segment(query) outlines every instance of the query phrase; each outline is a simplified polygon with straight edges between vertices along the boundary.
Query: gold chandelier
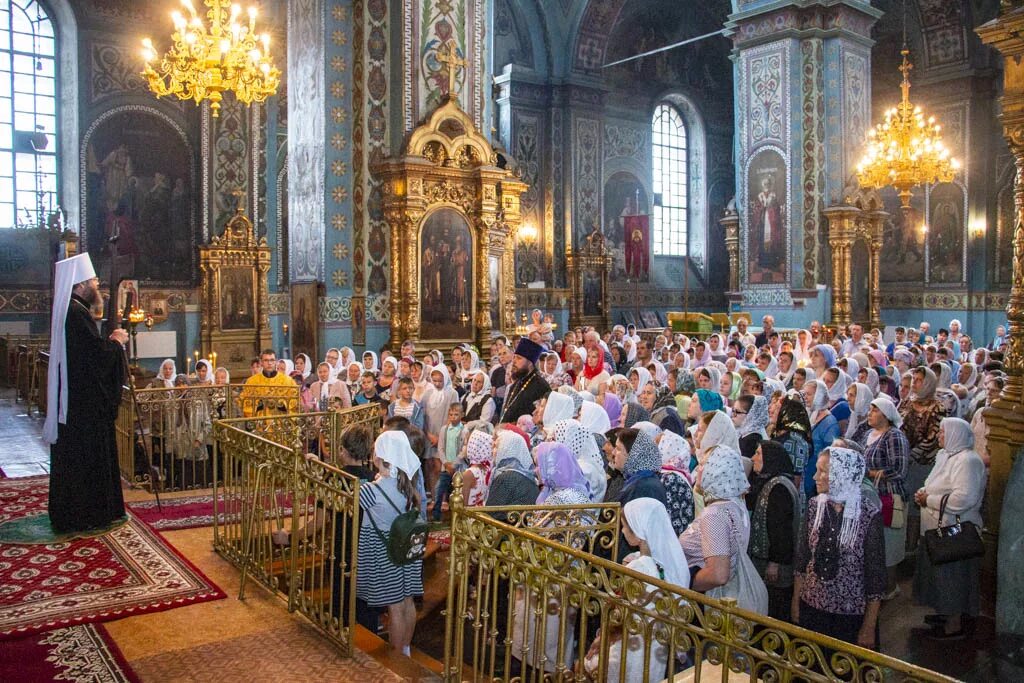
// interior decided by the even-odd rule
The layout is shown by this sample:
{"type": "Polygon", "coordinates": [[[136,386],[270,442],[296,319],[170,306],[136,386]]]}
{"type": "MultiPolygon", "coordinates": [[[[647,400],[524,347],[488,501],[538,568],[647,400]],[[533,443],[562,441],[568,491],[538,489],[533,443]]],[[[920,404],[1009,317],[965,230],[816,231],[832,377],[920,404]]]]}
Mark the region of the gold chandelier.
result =
{"type": "Polygon", "coordinates": [[[238,100],[246,104],[264,101],[276,92],[280,81],[280,73],[271,59],[268,33],[257,36],[255,28],[257,12],[255,6],[248,9],[248,26],[237,21],[242,13],[241,7],[226,0],[203,0],[208,9],[209,28],[196,11],[191,0],[180,0],[189,16],[176,11],[171,14],[175,30],[171,37],[172,46],[159,60],[155,69],[152,63],[159,57],[150,38],[143,39],[144,76],[151,90],[159,97],[173,95],[183,100],[192,99],[198,104],[205,99],[209,100],[213,117],[218,117],[223,92],[232,90],[238,100]]]}
{"type": "Polygon", "coordinates": [[[932,116],[926,119],[920,107],[912,104],[909,97],[909,73],[913,67],[909,59],[909,50],[905,44],[901,52],[903,60],[899,69],[903,74],[901,103],[885,112],[884,121],[868,131],[865,154],[857,166],[856,175],[861,186],[867,188],[881,188],[890,184],[896,189],[903,209],[909,209],[912,195],[910,188],[919,185],[952,181],[961,164],[951,157],[940,136],[941,128],[932,116]]]}

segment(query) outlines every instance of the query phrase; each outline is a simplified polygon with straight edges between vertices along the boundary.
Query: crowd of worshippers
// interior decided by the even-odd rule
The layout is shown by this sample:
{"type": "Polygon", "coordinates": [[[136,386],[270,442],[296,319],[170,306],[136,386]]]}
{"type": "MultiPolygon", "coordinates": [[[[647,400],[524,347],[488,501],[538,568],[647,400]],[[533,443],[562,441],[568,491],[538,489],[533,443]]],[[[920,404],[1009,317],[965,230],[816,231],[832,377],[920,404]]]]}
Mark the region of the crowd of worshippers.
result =
{"type": "MultiPolygon", "coordinates": [[[[830,331],[815,322],[806,329],[779,334],[770,315],[755,334],[742,319],[731,332],[698,340],[667,330],[652,339],[620,325],[604,333],[591,329],[567,330],[559,340],[537,310],[525,336],[494,339],[487,359],[472,345],[457,346],[449,356],[404,342],[398,355],[331,348],[318,366],[302,353],[293,362],[266,355],[253,363],[253,378],[289,378],[301,387],[302,408],[313,411],[378,402],[385,409],[384,431],[375,444],[354,430],[334,457],[370,483],[360,489],[364,515],[359,542],[359,614],[372,621],[375,612],[390,611],[391,643],[407,652],[415,622],[414,596],[422,594],[421,565],[394,566],[367,518],[385,531],[400,511],[418,507],[431,520],[445,519],[455,473],[462,472],[462,498],[466,506],[556,505],[616,502],[623,506],[619,561],[638,571],[716,598],[735,597],[740,607],[877,650],[881,606],[898,595],[897,566],[913,567],[913,598],[933,611],[921,626],[922,635],[939,640],[969,638],[980,604],[979,559],[933,565],[923,550],[922,534],[959,518],[980,526],[989,459],[981,410],[999,396],[1005,380],[1001,359],[1008,340],[1002,326],[989,344],[975,344],[955,319],[933,337],[926,322],[916,329],[895,328],[892,342],[857,325],[830,331]]],[[[557,641],[546,643],[548,666],[556,666],[557,641]]],[[[573,631],[548,624],[548,641],[560,634],[573,631]]],[[[594,666],[593,647],[586,662],[564,662],[568,666],[594,666]]],[[[223,368],[212,372],[214,382],[228,381],[223,368]]],[[[643,663],[626,661],[627,670],[641,672],[643,663]]]]}

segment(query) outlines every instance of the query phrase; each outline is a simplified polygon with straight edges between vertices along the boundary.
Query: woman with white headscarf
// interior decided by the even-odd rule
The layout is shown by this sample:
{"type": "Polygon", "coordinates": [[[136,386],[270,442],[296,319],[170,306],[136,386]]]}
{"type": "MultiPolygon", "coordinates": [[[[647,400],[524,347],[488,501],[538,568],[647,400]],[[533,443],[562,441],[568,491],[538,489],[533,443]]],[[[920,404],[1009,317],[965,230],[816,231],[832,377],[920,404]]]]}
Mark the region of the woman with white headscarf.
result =
{"type": "Polygon", "coordinates": [[[564,385],[572,385],[572,377],[565,371],[564,366],[557,353],[549,352],[541,355],[539,366],[539,371],[543,379],[548,382],[550,388],[554,391],[564,385]]]}
{"type": "Polygon", "coordinates": [[[312,411],[325,411],[332,407],[345,408],[351,407],[351,395],[345,383],[330,374],[330,366],[327,362],[323,362],[318,365],[316,374],[317,380],[311,385],[309,393],[310,401],[307,408],[312,411]]]}
{"type": "Polygon", "coordinates": [[[363,369],[362,364],[357,361],[352,361],[346,367],[344,375],[337,376],[343,380],[347,387],[351,396],[355,396],[361,389],[360,382],[363,369]]]}
{"type": "MultiPolygon", "coordinates": [[[[497,507],[517,505],[534,505],[539,494],[539,488],[536,478],[534,462],[528,444],[528,439],[520,431],[506,427],[498,429],[494,436],[495,442],[494,467],[486,502],[486,506],[497,507]]],[[[506,513],[495,513],[495,517],[504,522],[507,517],[506,513]]]]}
{"type": "Polygon", "coordinates": [[[389,640],[392,646],[408,656],[416,619],[414,596],[423,595],[422,560],[403,565],[391,563],[387,548],[392,521],[406,511],[421,508],[416,482],[420,475],[420,463],[403,431],[394,430],[381,433],[375,441],[373,463],[377,471],[377,480],[359,486],[359,503],[362,514],[358,543],[357,574],[357,596],[372,606],[387,606],[389,614],[389,640]]]}
{"type": "Polygon", "coordinates": [[[822,374],[821,380],[827,388],[830,411],[839,424],[840,432],[845,432],[852,410],[846,399],[847,387],[852,383],[849,377],[838,367],[827,368],[822,374]]]}
{"type": "Polygon", "coordinates": [[[310,358],[306,353],[301,353],[296,355],[296,370],[300,373],[301,377],[300,386],[307,388],[316,380],[316,375],[313,371],[314,369],[310,358]],[[300,359],[302,363],[300,368],[299,364],[300,359]]]}
{"type": "Polygon", "coordinates": [[[375,374],[379,374],[379,367],[377,354],[372,351],[365,351],[362,355],[363,370],[372,372],[375,374]]]}
{"type": "Polygon", "coordinates": [[[959,398],[952,389],[953,372],[948,362],[937,362],[931,364],[929,367],[935,374],[937,378],[937,384],[935,392],[936,399],[940,401],[946,410],[946,415],[950,417],[961,417],[960,410],[961,406],[959,398]]]}
{"type": "Polygon", "coordinates": [[[640,367],[634,367],[629,372],[627,376],[631,386],[635,395],[639,396],[643,389],[651,380],[651,374],[646,368],[640,367]]]}
{"type": "MultiPolygon", "coordinates": [[[[495,403],[490,391],[491,387],[490,380],[487,373],[480,369],[476,369],[468,376],[467,391],[461,400],[464,413],[464,423],[479,420],[491,422],[495,412],[495,403]]],[[[466,353],[465,358],[470,355],[466,353]]]]}
{"type": "Polygon", "coordinates": [[[865,463],[862,455],[851,449],[830,447],[819,456],[814,479],[816,494],[810,501],[797,549],[792,614],[793,622],[807,629],[870,649],[878,648],[877,619],[886,584],[882,517],[878,508],[862,498],[861,487],[865,472],[865,463]]]}
{"type": "Polygon", "coordinates": [[[735,599],[741,608],[761,614],[768,614],[768,595],[765,586],[747,554],[750,532],[749,516],[742,495],[750,488],[738,450],[727,447],[718,448],[700,467],[697,474],[697,487],[706,504],[694,521],[678,539],[690,567],[692,589],[706,593],[710,597],[735,599]]]}
{"type": "Polygon", "coordinates": [[[728,416],[720,410],[703,414],[697,423],[698,427],[694,435],[693,440],[696,445],[698,464],[702,464],[719,450],[734,450],[738,454],[740,450],[739,439],[735,427],[728,416]]]}
{"type": "Polygon", "coordinates": [[[177,374],[175,361],[170,358],[166,358],[161,364],[156,378],[150,383],[149,388],[161,388],[174,389],[174,381],[177,374]]]}
{"type": "Polygon", "coordinates": [[[802,486],[805,496],[809,499],[815,495],[814,473],[818,455],[842,434],[838,422],[834,416],[828,408],[829,400],[828,388],[823,381],[819,380],[805,382],[803,396],[811,424],[812,452],[805,463],[802,475],[802,486]]]}
{"type": "Polygon", "coordinates": [[[866,384],[856,383],[850,385],[847,391],[847,401],[851,408],[851,416],[844,437],[863,445],[870,427],[867,423],[867,417],[873,398],[870,388],[866,384]]]}
{"type": "Polygon", "coordinates": [[[810,364],[810,351],[812,347],[812,340],[810,332],[805,329],[800,329],[796,335],[796,341],[793,350],[794,361],[797,367],[804,367],[810,364]]]}
{"type": "MultiPolygon", "coordinates": [[[[985,465],[975,450],[972,430],[967,422],[958,418],[946,418],[941,421],[939,439],[940,451],[936,457],[934,467],[921,488],[915,494],[915,501],[921,508],[921,535],[930,530],[960,522],[971,522],[980,529],[983,525],[981,509],[987,479],[985,465]]],[[[945,563],[940,565],[932,564],[927,552],[919,550],[913,588],[916,601],[935,610],[936,615],[925,620],[934,626],[929,636],[941,640],[961,639],[967,635],[979,611],[980,599],[979,581],[981,558],[976,558],[945,563]]]]}
{"type": "Polygon", "coordinates": [[[576,459],[588,483],[590,499],[593,502],[603,502],[607,487],[607,477],[604,467],[604,459],[592,433],[575,419],[561,421],[556,424],[552,435],[553,441],[566,445],[576,459]]]}
{"type": "MultiPolygon", "coordinates": [[[[640,498],[627,503],[623,508],[623,534],[628,544],[639,549],[624,561],[627,568],[681,588],[689,588],[690,579],[685,558],[664,508],[654,499],[640,498]]],[[[591,679],[612,683],[620,680],[653,683],[663,679],[667,664],[669,651],[665,645],[653,640],[646,646],[640,633],[624,633],[621,627],[609,626],[607,633],[598,632],[583,662],[584,669],[591,679]],[[602,668],[605,672],[604,680],[597,677],[602,668]],[[623,659],[626,667],[623,673],[623,659]]],[[[650,584],[643,584],[644,588],[635,599],[633,614],[643,619],[643,613],[654,609],[656,602],[665,598],[674,599],[674,594],[668,594],[650,584]]]]}
{"type": "Polygon", "coordinates": [[[874,482],[880,498],[892,498],[893,512],[887,521],[883,515],[886,563],[888,577],[886,599],[891,599],[900,593],[897,584],[897,567],[905,559],[906,541],[906,512],[910,503],[904,481],[910,457],[910,444],[901,429],[902,419],[894,403],[887,396],[880,396],[871,402],[866,421],[871,429],[860,443],[865,449],[865,458],[868,477],[874,482]],[[902,512],[899,519],[895,513],[898,505],[902,512]]]}
{"type": "Polygon", "coordinates": [[[589,401],[585,401],[581,407],[580,420],[581,424],[589,431],[593,434],[604,434],[612,428],[609,416],[607,410],[598,403],[589,401]]]}
{"type": "Polygon", "coordinates": [[[438,441],[442,430],[447,424],[449,407],[454,403],[459,403],[458,395],[452,387],[448,371],[444,363],[430,368],[428,378],[430,385],[423,395],[424,428],[429,444],[425,458],[425,484],[432,489],[440,469],[440,462],[438,450],[438,441]]]}
{"type": "Polygon", "coordinates": [[[556,424],[564,420],[573,419],[574,409],[574,404],[572,398],[568,395],[553,391],[547,397],[541,419],[541,423],[546,433],[553,434],[554,430],[556,424]]]}

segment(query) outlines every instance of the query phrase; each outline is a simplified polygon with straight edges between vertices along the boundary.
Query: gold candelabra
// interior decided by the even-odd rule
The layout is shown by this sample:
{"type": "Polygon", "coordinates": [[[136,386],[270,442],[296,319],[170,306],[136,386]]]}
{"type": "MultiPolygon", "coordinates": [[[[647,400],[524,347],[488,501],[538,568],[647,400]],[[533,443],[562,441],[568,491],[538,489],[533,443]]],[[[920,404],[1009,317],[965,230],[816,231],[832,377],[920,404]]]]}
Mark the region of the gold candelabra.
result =
{"type": "Polygon", "coordinates": [[[909,74],[913,66],[909,60],[909,50],[905,45],[901,52],[903,60],[899,68],[903,75],[901,103],[885,112],[884,121],[868,131],[865,153],[856,170],[858,181],[864,188],[881,188],[890,184],[897,190],[903,210],[909,209],[912,195],[910,188],[916,185],[952,181],[961,164],[951,156],[940,137],[941,127],[932,115],[926,119],[921,107],[911,104],[909,74]]]}
{"type": "Polygon", "coordinates": [[[255,6],[248,9],[248,24],[240,23],[241,7],[227,0],[206,0],[208,26],[194,8],[191,0],[180,0],[188,16],[176,11],[171,14],[175,29],[171,37],[172,46],[164,55],[159,56],[150,38],[143,39],[144,75],[151,91],[158,97],[173,95],[183,100],[192,99],[198,104],[205,99],[209,99],[212,116],[218,118],[223,92],[232,91],[241,103],[263,102],[276,92],[280,82],[280,74],[271,57],[269,33],[257,34],[255,25],[257,14],[255,6]]]}

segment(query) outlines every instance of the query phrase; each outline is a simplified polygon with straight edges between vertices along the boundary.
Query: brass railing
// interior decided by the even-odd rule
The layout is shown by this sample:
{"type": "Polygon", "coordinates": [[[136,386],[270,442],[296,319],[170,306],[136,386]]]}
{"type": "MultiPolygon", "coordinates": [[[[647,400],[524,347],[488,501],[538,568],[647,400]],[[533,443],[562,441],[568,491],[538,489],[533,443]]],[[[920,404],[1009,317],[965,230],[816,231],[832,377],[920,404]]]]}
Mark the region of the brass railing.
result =
{"type": "MultiPolygon", "coordinates": [[[[451,499],[452,526],[443,674],[445,681],[616,681],[624,683],[694,680],[837,681],[951,681],[937,673],[785,623],[741,610],[730,600],[715,600],[590,554],[574,534],[567,545],[540,526],[506,524],[494,518],[497,509],[465,508],[461,496],[461,476],[457,476],[451,499]]],[[[544,524],[546,512],[540,509],[530,517],[533,524],[544,524]]]]}
{"type": "Polygon", "coordinates": [[[333,465],[336,445],[345,431],[357,425],[367,425],[375,436],[381,421],[379,406],[367,405],[342,411],[219,420],[213,425],[217,455],[214,460],[214,549],[243,572],[239,597],[243,598],[248,577],[287,600],[289,609],[307,617],[328,639],[349,655],[352,650],[352,627],[355,621],[355,589],[359,523],[359,480],[333,465]]]}
{"type": "Polygon", "coordinates": [[[288,387],[229,385],[202,385],[173,388],[148,388],[135,390],[138,412],[147,446],[148,462],[142,462],[136,455],[137,427],[135,411],[136,407],[127,388],[123,390],[116,426],[119,460],[122,476],[133,484],[150,484],[159,474],[162,488],[173,490],[207,488],[213,485],[213,424],[215,420],[236,418],[248,415],[283,414],[296,410],[300,400],[299,387],[288,387]]]}

